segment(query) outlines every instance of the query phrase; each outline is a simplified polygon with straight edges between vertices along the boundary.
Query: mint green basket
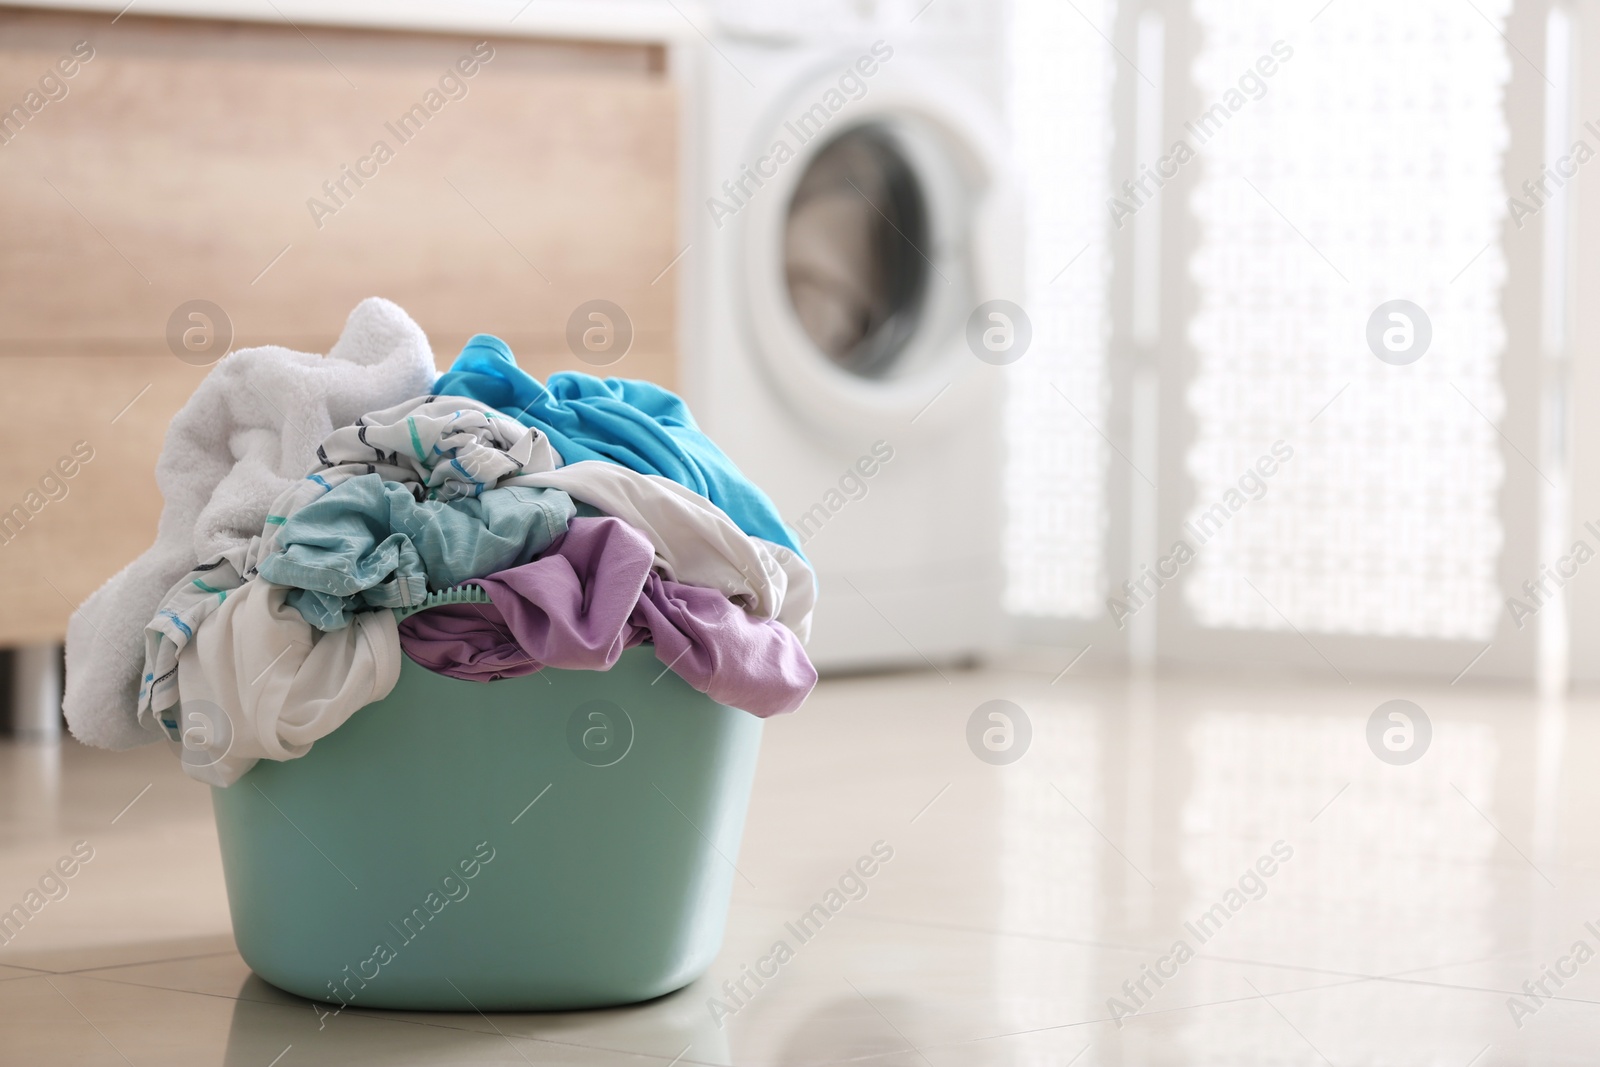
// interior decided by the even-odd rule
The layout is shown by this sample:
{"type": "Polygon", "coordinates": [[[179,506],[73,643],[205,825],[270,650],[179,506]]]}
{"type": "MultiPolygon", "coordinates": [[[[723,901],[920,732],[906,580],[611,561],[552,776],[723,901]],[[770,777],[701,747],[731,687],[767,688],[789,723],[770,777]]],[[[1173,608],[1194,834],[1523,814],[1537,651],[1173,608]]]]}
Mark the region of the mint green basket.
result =
{"type": "Polygon", "coordinates": [[[549,670],[486,684],[449,679],[405,660],[396,689],[294,761],[263,761],[231,788],[212,791],[236,944],[251,969],[271,984],[304,997],[359,1007],[440,1010],[564,1010],[638,1002],[678,989],[703,973],[720,948],[761,733],[761,720],[697,693],[642,647],[627,651],[609,672],[549,670]]]}

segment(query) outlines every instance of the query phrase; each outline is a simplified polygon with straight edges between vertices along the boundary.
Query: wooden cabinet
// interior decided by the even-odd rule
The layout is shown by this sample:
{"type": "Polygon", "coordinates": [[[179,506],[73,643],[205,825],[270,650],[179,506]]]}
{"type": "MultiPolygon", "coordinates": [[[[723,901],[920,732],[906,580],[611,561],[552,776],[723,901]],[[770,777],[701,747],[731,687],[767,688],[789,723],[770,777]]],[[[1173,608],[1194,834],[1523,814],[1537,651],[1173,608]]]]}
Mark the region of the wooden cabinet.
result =
{"type": "Polygon", "coordinates": [[[566,321],[578,304],[601,297],[622,306],[635,328],[632,350],[604,372],[673,383],[674,280],[662,273],[680,252],[676,227],[677,105],[658,47],[392,32],[0,9],[0,110],[0,208],[0,370],[5,376],[7,461],[0,472],[0,514],[25,501],[77,441],[89,441],[95,456],[0,549],[0,644],[60,638],[70,607],[151,543],[160,509],[152,472],[167,422],[205,372],[168,350],[168,318],[185,301],[207,299],[225,310],[239,347],[268,343],[326,352],[356,302],[372,294],[396,300],[425,328],[442,367],[475,331],[502,335],[534,373],[587,368],[567,350],[566,321]],[[94,52],[68,79],[60,74],[77,41],[94,52]]]}

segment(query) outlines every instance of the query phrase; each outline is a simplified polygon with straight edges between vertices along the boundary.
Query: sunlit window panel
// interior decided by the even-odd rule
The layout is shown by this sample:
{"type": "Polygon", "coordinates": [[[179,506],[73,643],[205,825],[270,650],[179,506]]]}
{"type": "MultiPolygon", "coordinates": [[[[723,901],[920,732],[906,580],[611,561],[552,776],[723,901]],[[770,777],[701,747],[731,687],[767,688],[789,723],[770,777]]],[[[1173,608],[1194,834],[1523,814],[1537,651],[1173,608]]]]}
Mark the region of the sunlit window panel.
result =
{"type": "Polygon", "coordinates": [[[1510,0],[1339,0],[1308,24],[1303,13],[1276,0],[1199,0],[1192,6],[1202,36],[1192,75],[1197,94],[1193,121],[1168,124],[1194,148],[1198,177],[1190,201],[1199,239],[1189,268],[1198,305],[1187,332],[1198,362],[1187,396],[1197,433],[1186,460],[1195,493],[1187,530],[1197,553],[1185,591],[1189,608],[1206,627],[1462,639],[1489,637],[1500,605],[1494,576],[1503,536],[1496,502],[1505,471],[1497,427],[1506,403],[1498,375],[1507,337],[1500,309],[1506,266],[1500,235],[1506,215],[1503,157],[1508,138],[1503,101],[1511,66],[1502,36],[1510,0]],[[1280,439],[1293,455],[1269,477],[1249,479],[1247,473],[1280,439]]]}
{"type": "Polygon", "coordinates": [[[1011,67],[1010,118],[1026,207],[1025,308],[1033,329],[1032,345],[1022,360],[1008,367],[1006,502],[1007,609],[1018,614],[1091,617],[1104,613],[1107,447],[1094,426],[1103,426],[1109,401],[1107,373],[1109,260],[1107,199],[1115,54],[1094,29],[1111,33],[1117,5],[1111,0],[1064,4],[1056,0],[1016,0],[1009,44],[1011,67]]]}

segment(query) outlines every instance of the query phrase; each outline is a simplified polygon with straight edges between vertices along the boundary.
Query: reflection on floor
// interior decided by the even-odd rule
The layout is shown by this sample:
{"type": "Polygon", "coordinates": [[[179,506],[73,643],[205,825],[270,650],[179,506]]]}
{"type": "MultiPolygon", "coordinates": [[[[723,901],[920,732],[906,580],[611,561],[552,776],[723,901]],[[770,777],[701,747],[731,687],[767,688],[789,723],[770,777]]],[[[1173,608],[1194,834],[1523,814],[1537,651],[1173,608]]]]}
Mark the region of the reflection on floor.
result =
{"type": "Polygon", "coordinates": [[[233,948],[209,798],[157,747],[124,754],[0,747],[0,912],[19,902],[81,840],[94,851],[15,934],[0,935],[0,1063],[275,1065],[380,1063],[745,1064],[976,1067],[991,1064],[1593,1064],[1600,1039],[1600,781],[1600,700],[1544,701],[1516,689],[1318,688],[1284,682],[1148,681],[949,672],[827,682],[801,714],[768,725],[725,946],[709,974],[682,991],[637,1008],[551,1015],[416,1014],[350,1009],[334,1017],[253,977],[233,948]],[[879,840],[895,853],[866,886],[760,988],[725,1016],[712,1002],[879,840]],[[1394,765],[1369,748],[1368,721],[1380,703],[1399,696],[1424,708],[1433,736],[1420,760],[1394,765]],[[1032,725],[1026,755],[1007,765],[980,760],[967,739],[974,709],[993,698],[1016,702],[1032,725]]]}

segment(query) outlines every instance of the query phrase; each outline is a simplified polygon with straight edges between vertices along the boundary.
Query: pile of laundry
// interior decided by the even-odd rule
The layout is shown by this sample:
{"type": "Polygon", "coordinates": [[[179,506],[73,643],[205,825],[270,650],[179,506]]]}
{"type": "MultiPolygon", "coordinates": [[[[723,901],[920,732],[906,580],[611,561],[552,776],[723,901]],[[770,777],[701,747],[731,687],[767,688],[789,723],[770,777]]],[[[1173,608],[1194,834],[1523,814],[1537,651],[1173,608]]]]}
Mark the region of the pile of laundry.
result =
{"type": "Polygon", "coordinates": [[[551,668],[607,670],[627,648],[649,643],[664,666],[720,703],[765,716],[793,711],[817,680],[804,649],[816,596],[815,577],[769,499],[699,430],[681,399],[652,383],[559,372],[542,384],[520,369],[502,340],[479,334],[441,377],[423,331],[396,305],[374,297],[358,306],[327,357],[269,346],[232,353],[214,368],[171,424],[156,471],[165,503],[155,544],[85,601],[68,624],[65,711],[75,737],[98,747],[124,748],[165,738],[178,744],[187,774],[216,786],[232,785],[259,759],[295,759],[397,683],[402,657],[451,678],[487,683],[551,668]]]}

